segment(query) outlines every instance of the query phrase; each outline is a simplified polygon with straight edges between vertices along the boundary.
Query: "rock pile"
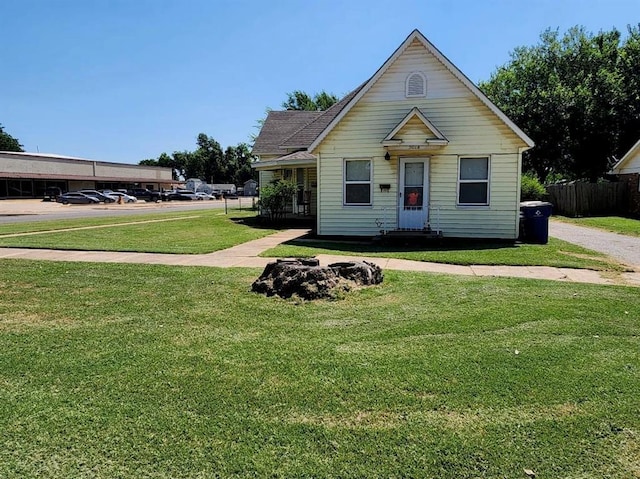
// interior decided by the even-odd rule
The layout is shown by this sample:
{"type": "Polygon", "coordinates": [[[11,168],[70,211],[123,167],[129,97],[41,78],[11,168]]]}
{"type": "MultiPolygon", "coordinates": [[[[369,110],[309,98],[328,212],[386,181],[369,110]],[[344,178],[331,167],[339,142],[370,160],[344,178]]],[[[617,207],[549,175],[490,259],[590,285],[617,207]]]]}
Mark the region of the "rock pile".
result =
{"type": "Polygon", "coordinates": [[[252,291],[270,296],[277,295],[283,298],[288,298],[294,295],[307,300],[327,298],[334,298],[337,292],[350,290],[355,286],[363,286],[379,284],[383,281],[383,274],[381,268],[375,264],[364,261],[345,262],[332,264],[327,267],[321,267],[317,258],[308,259],[279,260],[268,264],[262,274],[252,285],[252,291]]]}

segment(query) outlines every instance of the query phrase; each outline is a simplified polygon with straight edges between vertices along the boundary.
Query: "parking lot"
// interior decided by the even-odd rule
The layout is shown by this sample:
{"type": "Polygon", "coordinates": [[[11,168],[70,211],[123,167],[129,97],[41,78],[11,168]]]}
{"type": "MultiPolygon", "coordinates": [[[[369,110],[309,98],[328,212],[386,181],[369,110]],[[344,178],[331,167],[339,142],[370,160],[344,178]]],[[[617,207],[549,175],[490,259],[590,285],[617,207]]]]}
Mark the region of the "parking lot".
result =
{"type": "Polygon", "coordinates": [[[139,201],[135,203],[123,204],[118,203],[90,205],[63,205],[59,203],[43,201],[38,199],[16,199],[0,200],[0,224],[55,219],[141,214],[146,213],[176,211],[186,211],[204,209],[224,209],[226,204],[228,209],[250,209],[257,199],[250,197],[238,197],[237,199],[219,200],[210,201],[150,202],[139,201]]]}

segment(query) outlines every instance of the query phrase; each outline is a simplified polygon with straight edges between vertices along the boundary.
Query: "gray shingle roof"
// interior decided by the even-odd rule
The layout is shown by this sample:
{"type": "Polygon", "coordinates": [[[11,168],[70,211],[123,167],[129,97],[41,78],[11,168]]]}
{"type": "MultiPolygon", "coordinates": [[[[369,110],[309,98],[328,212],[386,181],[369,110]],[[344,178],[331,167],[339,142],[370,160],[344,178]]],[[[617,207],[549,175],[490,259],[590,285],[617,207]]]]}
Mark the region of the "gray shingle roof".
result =
{"type": "Polygon", "coordinates": [[[286,110],[288,111],[270,111],[267,116],[253,147],[253,153],[257,155],[278,154],[276,155],[287,154],[287,149],[282,147],[283,141],[301,128],[308,124],[324,113],[315,111],[286,110]]]}
{"type": "Polygon", "coordinates": [[[298,110],[276,111],[270,111],[254,144],[253,153],[257,155],[274,154],[286,155],[289,151],[306,149],[327,127],[364,86],[365,82],[338,102],[325,111],[302,111],[298,110]]]}
{"type": "Polygon", "coordinates": [[[306,125],[284,140],[283,145],[289,149],[300,148],[307,148],[325,129],[333,120],[354,97],[366,83],[365,82],[338,102],[333,105],[310,123],[306,125]]]}

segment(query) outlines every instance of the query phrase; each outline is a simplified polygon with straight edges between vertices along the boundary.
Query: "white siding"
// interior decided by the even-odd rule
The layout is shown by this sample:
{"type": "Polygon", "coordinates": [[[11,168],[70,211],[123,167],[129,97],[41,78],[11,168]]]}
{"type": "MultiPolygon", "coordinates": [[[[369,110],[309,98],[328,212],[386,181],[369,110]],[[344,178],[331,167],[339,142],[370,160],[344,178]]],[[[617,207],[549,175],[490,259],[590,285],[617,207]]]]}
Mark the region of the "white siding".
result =
{"type": "Polygon", "coordinates": [[[260,170],[259,173],[259,186],[263,186],[268,184],[275,179],[274,176],[275,171],[267,170],[260,170]]]}
{"type": "Polygon", "coordinates": [[[636,155],[631,158],[627,161],[625,163],[622,168],[619,169],[618,174],[627,174],[640,173],[640,149],[636,154],[636,155]]]}
{"type": "Polygon", "coordinates": [[[426,138],[433,139],[437,138],[435,134],[429,130],[427,126],[418,118],[414,117],[407,122],[398,132],[395,136],[395,138],[402,139],[406,142],[411,143],[424,143],[426,138]]]}
{"type": "MultiPolygon", "coordinates": [[[[519,167],[519,148],[525,146],[522,140],[416,40],[391,66],[321,143],[315,152],[320,154],[319,190],[320,206],[317,232],[322,235],[358,235],[371,236],[379,233],[379,224],[385,217],[395,226],[398,191],[398,156],[430,156],[430,200],[432,209],[438,208],[440,225],[445,236],[458,237],[487,237],[516,239],[517,235],[519,167]],[[449,146],[416,152],[391,150],[392,161],[384,161],[385,150],[380,142],[416,105],[450,141],[449,146]],[[460,207],[456,206],[458,158],[461,154],[491,156],[490,205],[486,207],[460,207]],[[365,207],[343,207],[343,158],[371,158],[373,162],[373,205],[365,207]],[[415,71],[422,71],[427,79],[427,98],[405,98],[405,81],[408,74],[415,71]],[[390,192],[380,192],[380,183],[391,183],[390,192]]],[[[425,127],[411,121],[395,136],[409,142],[425,137],[425,127]]],[[[432,211],[432,227],[437,215],[432,211]]]]}

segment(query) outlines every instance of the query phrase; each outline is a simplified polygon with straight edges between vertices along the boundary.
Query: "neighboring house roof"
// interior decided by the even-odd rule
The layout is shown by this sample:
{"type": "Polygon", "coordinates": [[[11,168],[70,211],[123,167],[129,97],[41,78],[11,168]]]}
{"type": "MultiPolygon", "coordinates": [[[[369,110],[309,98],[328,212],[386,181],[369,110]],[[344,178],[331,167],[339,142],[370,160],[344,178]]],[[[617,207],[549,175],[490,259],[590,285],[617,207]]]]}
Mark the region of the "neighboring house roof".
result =
{"type": "Polygon", "coordinates": [[[317,111],[285,110],[287,111],[270,111],[267,116],[253,147],[253,154],[260,155],[268,155],[273,154],[278,155],[287,153],[287,149],[282,146],[285,140],[293,134],[323,114],[325,112],[317,111]]]}
{"type": "Polygon", "coordinates": [[[628,173],[639,172],[640,174],[640,140],[638,140],[624,156],[611,168],[610,173],[613,174],[621,174],[625,170],[629,170],[628,173]],[[637,159],[637,165],[633,166],[633,159],[637,159]]]}

